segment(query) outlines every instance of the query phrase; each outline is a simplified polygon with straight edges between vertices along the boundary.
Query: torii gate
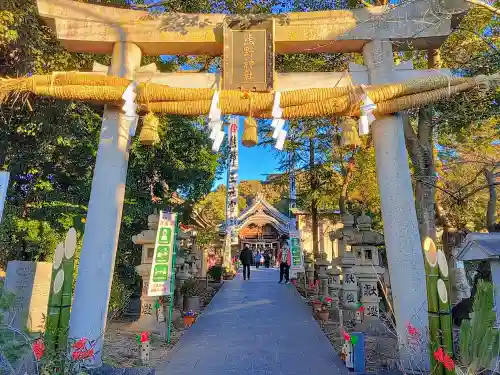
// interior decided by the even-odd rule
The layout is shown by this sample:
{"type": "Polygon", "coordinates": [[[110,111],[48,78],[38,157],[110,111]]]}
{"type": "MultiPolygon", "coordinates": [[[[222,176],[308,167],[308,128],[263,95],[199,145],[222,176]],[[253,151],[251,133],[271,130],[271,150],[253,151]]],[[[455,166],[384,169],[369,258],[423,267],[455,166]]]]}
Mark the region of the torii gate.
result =
{"type": "MultiPolygon", "coordinates": [[[[438,49],[465,13],[467,6],[463,0],[436,1],[416,0],[397,7],[390,6],[356,9],[274,15],[274,52],[278,54],[309,52],[363,52],[365,66],[350,64],[350,73],[293,73],[277,74],[274,85],[276,92],[304,88],[343,86],[351,84],[386,84],[410,78],[441,74],[450,75],[449,71],[414,71],[410,63],[394,66],[393,48],[438,49]]],[[[221,81],[219,75],[206,73],[158,74],[154,66],[140,67],[141,55],[223,55],[223,25],[225,14],[166,14],[155,16],[143,11],[112,8],[65,0],[37,0],[39,13],[53,29],[61,43],[71,52],[112,54],[111,68],[95,65],[95,74],[110,74],[133,80],[166,83],[173,87],[196,88],[218,88],[221,81]]],[[[122,212],[131,136],[130,125],[118,107],[107,106],[104,113],[77,281],[70,326],[70,336],[97,340],[95,366],[101,365],[102,336],[104,332],[122,212]]],[[[397,115],[387,115],[376,120],[372,126],[385,235],[398,333],[401,338],[406,336],[406,325],[409,321],[424,332],[427,321],[424,266],[401,118],[397,115]]],[[[410,368],[411,355],[401,346],[400,355],[403,364],[410,368]]],[[[426,363],[419,363],[420,368],[426,368],[426,363]]]]}

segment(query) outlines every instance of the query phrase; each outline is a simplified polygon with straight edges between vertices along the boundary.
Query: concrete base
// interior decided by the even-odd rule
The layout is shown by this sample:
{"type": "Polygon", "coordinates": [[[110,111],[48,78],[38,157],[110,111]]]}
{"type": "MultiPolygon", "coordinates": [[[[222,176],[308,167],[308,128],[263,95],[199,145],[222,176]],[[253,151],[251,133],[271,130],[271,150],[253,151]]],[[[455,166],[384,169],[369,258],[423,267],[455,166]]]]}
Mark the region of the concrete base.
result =
{"type": "Polygon", "coordinates": [[[85,371],[90,375],[155,375],[155,369],[149,368],[114,368],[108,365],[104,365],[98,368],[85,371]]]}

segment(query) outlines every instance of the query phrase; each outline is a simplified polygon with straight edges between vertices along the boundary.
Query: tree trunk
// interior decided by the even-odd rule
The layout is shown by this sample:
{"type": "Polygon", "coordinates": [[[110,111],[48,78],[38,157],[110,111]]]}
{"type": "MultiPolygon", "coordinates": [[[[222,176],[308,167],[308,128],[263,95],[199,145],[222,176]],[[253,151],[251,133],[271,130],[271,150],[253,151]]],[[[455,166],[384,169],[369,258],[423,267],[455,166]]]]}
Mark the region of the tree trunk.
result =
{"type": "Polygon", "coordinates": [[[497,231],[496,218],[496,209],[497,195],[495,183],[495,174],[485,168],[483,172],[488,186],[489,194],[489,198],[487,206],[487,214],[486,216],[487,228],[489,232],[493,232],[497,231]]]}
{"type": "Polygon", "coordinates": [[[318,222],[318,214],[317,199],[316,197],[318,185],[316,173],[315,168],[315,156],[314,141],[312,137],[309,140],[309,163],[311,190],[312,195],[311,204],[311,219],[312,233],[313,249],[313,253],[315,257],[319,255],[318,222]]]}
{"type": "MultiPolygon", "coordinates": [[[[416,208],[419,225],[419,230],[422,242],[427,236],[436,241],[436,229],[435,220],[436,214],[435,210],[436,184],[437,180],[434,162],[433,127],[432,121],[433,111],[433,106],[429,105],[419,109],[417,141],[414,147],[418,147],[419,151],[415,153],[412,158],[415,170],[415,182],[416,208]]],[[[440,65],[440,59],[439,50],[428,50],[428,69],[439,69],[440,65]]]]}

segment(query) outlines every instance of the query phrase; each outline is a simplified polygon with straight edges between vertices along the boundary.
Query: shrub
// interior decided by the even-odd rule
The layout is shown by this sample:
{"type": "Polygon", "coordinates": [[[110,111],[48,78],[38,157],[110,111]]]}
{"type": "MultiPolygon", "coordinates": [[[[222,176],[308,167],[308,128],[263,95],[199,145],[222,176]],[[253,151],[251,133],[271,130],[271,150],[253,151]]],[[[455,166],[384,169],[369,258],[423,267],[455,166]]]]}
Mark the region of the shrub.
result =
{"type": "Polygon", "coordinates": [[[497,356],[499,349],[500,331],[494,327],[496,316],[494,309],[494,299],[493,284],[480,280],[478,281],[476,294],[474,298],[473,309],[470,320],[463,320],[461,324],[459,337],[460,349],[459,355],[460,363],[466,370],[466,374],[475,374],[486,369],[489,369],[492,362],[497,356]]]}
{"type": "Polygon", "coordinates": [[[223,273],[223,269],[221,265],[217,265],[210,267],[210,268],[207,273],[212,279],[216,281],[220,281],[222,277],[223,273]]]}
{"type": "Polygon", "coordinates": [[[201,289],[200,288],[198,280],[195,278],[190,278],[183,283],[181,287],[181,294],[186,297],[191,297],[200,296],[201,289]]]}

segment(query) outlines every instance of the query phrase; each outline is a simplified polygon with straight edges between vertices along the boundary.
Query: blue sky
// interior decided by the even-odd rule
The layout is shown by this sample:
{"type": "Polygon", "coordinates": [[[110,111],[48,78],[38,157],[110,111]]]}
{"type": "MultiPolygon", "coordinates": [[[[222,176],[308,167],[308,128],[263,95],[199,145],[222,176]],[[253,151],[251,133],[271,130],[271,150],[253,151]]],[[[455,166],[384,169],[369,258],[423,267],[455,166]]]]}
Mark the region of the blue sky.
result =
{"type": "MultiPolygon", "coordinates": [[[[240,117],[239,132],[239,181],[246,180],[262,180],[266,178],[266,175],[278,172],[278,164],[276,152],[275,150],[269,147],[257,146],[251,148],[245,147],[241,144],[241,139],[243,131],[243,123],[244,117],[240,117]]],[[[226,172],[214,184],[214,188],[221,184],[226,184],[227,177],[226,172]]]]}

